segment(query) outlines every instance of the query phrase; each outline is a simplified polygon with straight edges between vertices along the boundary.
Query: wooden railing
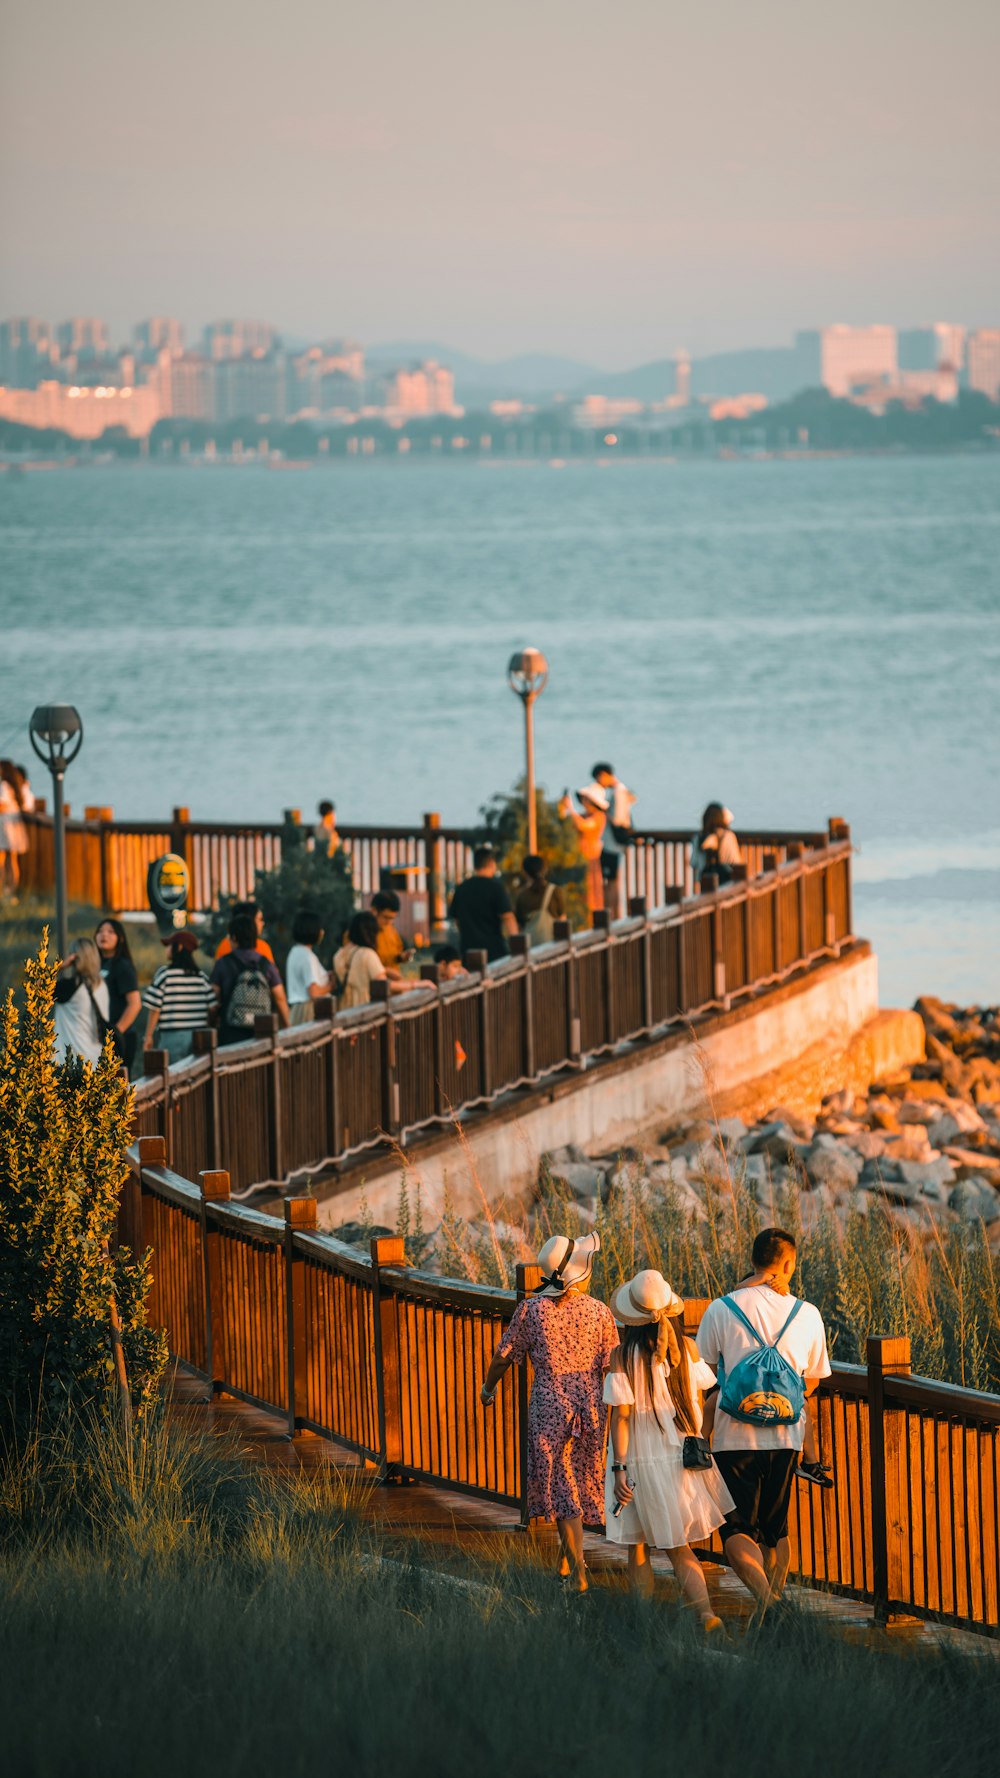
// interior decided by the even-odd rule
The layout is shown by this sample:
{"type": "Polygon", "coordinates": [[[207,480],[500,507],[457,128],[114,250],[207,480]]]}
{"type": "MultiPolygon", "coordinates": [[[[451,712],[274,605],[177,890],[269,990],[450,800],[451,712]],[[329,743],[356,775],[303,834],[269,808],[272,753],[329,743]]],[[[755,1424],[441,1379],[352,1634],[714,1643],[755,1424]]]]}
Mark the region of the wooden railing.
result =
{"type": "Polygon", "coordinates": [[[487,968],[485,954],[473,953],[474,974],[447,984],[437,984],[434,964],[423,969],[435,989],[381,1000],[334,1017],[331,1002],[318,1002],[316,1022],[279,1033],[274,1017],[258,1021],[259,1036],[252,1042],[218,1048],[214,1031],[196,1034],[200,1053],[171,1069],[166,1052],[146,1052],[148,1075],[135,1094],[135,1134],[164,1136],[172,1166],[190,1174],[226,1159],[237,1192],[266,1181],[279,1184],[385,1142],[399,1142],[518,1088],[527,1087],[704,1014],[726,1010],[741,999],[839,953],[851,939],[850,842],[819,837],[823,843],[780,866],[769,855],[765,872],[710,893],[679,901],[680,888],[667,891],[673,905],[649,914],[638,900],[629,919],[570,936],[568,924],[557,923],[558,940],[531,952],[524,938],[511,941],[518,954],[487,968]]]}
{"type": "MultiPolygon", "coordinates": [[[[309,838],[296,810],[288,810],[282,823],[267,824],[194,822],[186,808],[174,808],[169,821],[128,823],[114,820],[111,808],[94,806],[66,824],[67,885],[70,900],[116,913],[148,912],[146,881],[149,864],[168,851],[184,857],[190,872],[189,910],[201,914],[215,907],[223,895],[252,898],[257,871],[272,870],[280,861],[283,847],[309,838]]],[[[473,831],[442,827],[437,814],[426,814],[420,826],[345,826],[339,832],[350,853],[355,889],[365,896],[380,888],[383,869],[406,870],[408,887],[428,901],[432,922],[443,922],[449,891],[471,871],[473,831]]],[[[628,898],[644,896],[649,906],[661,906],[672,892],[692,893],[689,830],[647,830],[636,833],[636,843],[626,851],[622,890],[628,898]]],[[[21,864],[23,890],[44,893],[54,888],[53,819],[42,806],[26,819],[30,847],[21,864]]],[[[749,875],[760,873],[766,853],[784,862],[797,846],[811,847],[824,838],[822,832],[754,831],[739,835],[749,875]]]]}
{"type": "MultiPolygon", "coordinates": [[[[130,1170],[121,1205],[118,1237],[135,1249],[153,1248],[150,1322],[166,1328],[171,1353],[203,1378],[209,1392],[223,1391],[285,1416],[290,1435],[305,1428],[340,1442],[389,1473],[414,1476],[511,1506],[526,1520],[526,1367],[505,1374],[492,1409],[483,1410],[478,1396],[492,1353],[520,1295],[538,1283],[537,1267],[518,1267],[517,1291],[485,1288],[407,1268],[402,1239],[373,1239],[368,1256],[316,1231],[316,1201],[305,1196],[286,1200],[283,1222],[229,1201],[229,1176],[221,1170],[202,1172],[197,1184],[166,1169],[163,1138],[145,1137],[129,1152],[130,1170]]],[[[835,1478],[831,1492],[796,1483],[789,1525],[794,1576],[871,1604],[877,1624],[906,1613],[997,1636],[1000,1586],[1000,1399],[909,1376],[909,1341],[883,1336],[868,1341],[867,1367],[837,1366],[819,1395],[819,1447],[835,1478]]],[[[684,1324],[693,1333],[706,1305],[689,1301],[684,1324]]]]}

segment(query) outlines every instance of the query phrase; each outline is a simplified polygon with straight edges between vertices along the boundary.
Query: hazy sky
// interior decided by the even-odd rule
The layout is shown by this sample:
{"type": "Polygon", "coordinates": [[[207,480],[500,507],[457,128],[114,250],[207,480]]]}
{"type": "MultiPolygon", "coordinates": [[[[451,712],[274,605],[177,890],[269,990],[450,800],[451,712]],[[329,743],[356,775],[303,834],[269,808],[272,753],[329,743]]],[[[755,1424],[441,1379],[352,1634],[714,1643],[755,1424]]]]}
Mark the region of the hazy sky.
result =
{"type": "Polygon", "coordinates": [[[995,0],[839,0],[685,0],[367,0],[349,7],[322,0],[170,0],[4,0],[0,66],[0,314],[104,314],[119,334],[146,313],[178,314],[192,327],[215,315],[258,315],[294,334],[438,338],[478,355],[558,350],[615,368],[674,351],[782,342],[796,326],[835,319],[1000,321],[1000,4],[995,0]]]}

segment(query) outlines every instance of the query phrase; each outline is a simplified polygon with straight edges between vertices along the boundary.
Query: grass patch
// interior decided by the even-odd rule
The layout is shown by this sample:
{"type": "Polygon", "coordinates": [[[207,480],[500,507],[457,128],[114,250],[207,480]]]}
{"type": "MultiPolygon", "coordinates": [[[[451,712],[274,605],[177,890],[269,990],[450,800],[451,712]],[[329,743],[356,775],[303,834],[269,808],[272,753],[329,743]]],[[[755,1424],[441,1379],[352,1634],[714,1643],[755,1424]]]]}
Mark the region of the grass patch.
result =
{"type": "Polygon", "coordinates": [[[585,1778],[610,1771],[660,1778],[663,1768],[731,1763],[746,1774],[871,1770],[914,1777],[989,1770],[1000,1733],[1000,1694],[989,1648],[979,1657],[949,1650],[854,1647],[821,1623],[799,1616],[788,1630],[714,1652],[701,1645],[687,1616],[667,1599],[646,1607],[615,1586],[596,1588],[585,1602],[566,1602],[525,1543],[485,1539],[480,1557],[444,1561],[430,1546],[387,1538],[366,1522],[363,1495],[335,1478],[271,1474],[216,1438],[192,1434],[154,1413],[127,1447],[115,1422],[95,1416],[61,1424],[6,1454],[0,1485],[0,1690],[6,1762],[14,1772],[119,1778],[374,1770],[443,1775],[538,1773],[568,1763],[585,1778]],[[440,1578],[442,1565],[471,1586],[440,1578]]]}
{"type": "MultiPolygon", "coordinates": [[[[0,899],[0,994],[11,988],[20,994],[25,963],[37,954],[44,928],[48,926],[53,945],[55,941],[56,915],[54,898],[31,895],[22,897],[16,905],[0,899]]],[[[154,972],[164,961],[164,953],[155,924],[130,921],[127,926],[130,947],[141,984],[150,981],[154,972]]],[[[96,908],[76,902],[70,904],[68,919],[70,940],[83,935],[92,936],[98,924],[112,910],[96,908]]]]}

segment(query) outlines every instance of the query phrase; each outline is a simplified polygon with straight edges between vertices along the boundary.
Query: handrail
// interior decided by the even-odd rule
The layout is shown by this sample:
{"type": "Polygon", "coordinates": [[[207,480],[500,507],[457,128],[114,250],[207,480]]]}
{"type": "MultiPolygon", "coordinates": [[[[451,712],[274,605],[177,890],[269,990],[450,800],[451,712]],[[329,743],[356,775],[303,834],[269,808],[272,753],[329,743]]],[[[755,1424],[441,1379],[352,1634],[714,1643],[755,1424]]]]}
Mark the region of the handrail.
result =
{"type": "Polygon", "coordinates": [[[629,917],[613,924],[598,914],[594,931],[572,934],[566,921],[557,923],[555,941],[533,951],[525,938],[513,941],[517,954],[491,965],[474,955],[469,977],[338,1013],[331,1002],[316,1001],[314,1022],[282,1032],[273,1018],[260,1020],[255,1038],[219,1049],[213,1032],[198,1033],[199,1060],[171,1067],[164,1051],[146,1052],[147,1076],[135,1090],[135,1134],[164,1136],[172,1164],[191,1172],[227,1157],[235,1190],[311,1175],[379,1145],[404,1143],[421,1131],[447,1127],[455,1118],[568,1071],[576,1072],[628,1045],[653,1041],[677,1026],[718,1013],[841,953],[852,941],[849,839],[836,839],[750,878],[649,911],[641,897],[632,902],[629,917]]]}
{"type": "MultiPolygon", "coordinates": [[[[380,1474],[412,1476],[508,1505],[526,1522],[526,1380],[523,1366],[504,1375],[488,1415],[477,1399],[493,1350],[518,1300],[539,1281],[538,1267],[518,1266],[516,1291],[444,1278],[407,1266],[400,1237],[373,1238],[368,1256],[316,1230],[316,1200],[306,1197],[287,1199],[283,1221],[229,1202],[229,1175],[213,1169],[196,1185],[165,1169],[163,1140],[153,1136],[132,1147],[120,1215],[120,1239],[153,1250],[149,1321],[166,1328],[171,1353],[203,1376],[210,1391],[232,1394],[285,1416],[290,1436],[303,1428],[340,1442],[376,1463],[380,1474]]],[[[801,1481],[794,1490],[789,1528],[795,1577],[870,1604],[877,1624],[901,1613],[1000,1636],[1000,1398],[909,1375],[909,1340],[881,1335],[868,1340],[866,1366],[836,1364],[817,1394],[821,1457],[831,1466],[835,1487],[822,1492],[801,1481]]],[[[685,1327],[694,1333],[705,1302],[686,1304],[685,1327]]]]}

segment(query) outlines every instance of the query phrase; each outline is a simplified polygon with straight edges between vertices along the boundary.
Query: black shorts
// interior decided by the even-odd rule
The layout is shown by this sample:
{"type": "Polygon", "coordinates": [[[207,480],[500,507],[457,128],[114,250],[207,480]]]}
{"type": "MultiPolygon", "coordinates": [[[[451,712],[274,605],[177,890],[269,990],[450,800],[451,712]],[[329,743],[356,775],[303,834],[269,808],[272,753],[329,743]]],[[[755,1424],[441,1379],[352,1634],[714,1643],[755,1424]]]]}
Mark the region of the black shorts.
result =
{"type": "Polygon", "coordinates": [[[620,869],[622,856],[622,852],[609,852],[603,851],[600,859],[602,878],[605,883],[613,883],[617,880],[620,869]]]}
{"type": "Polygon", "coordinates": [[[713,1451],[715,1461],[735,1504],[719,1531],[724,1544],[729,1536],[742,1533],[753,1538],[765,1547],[772,1548],[787,1535],[788,1513],[794,1476],[800,1453],[794,1449],[713,1451]]]}

